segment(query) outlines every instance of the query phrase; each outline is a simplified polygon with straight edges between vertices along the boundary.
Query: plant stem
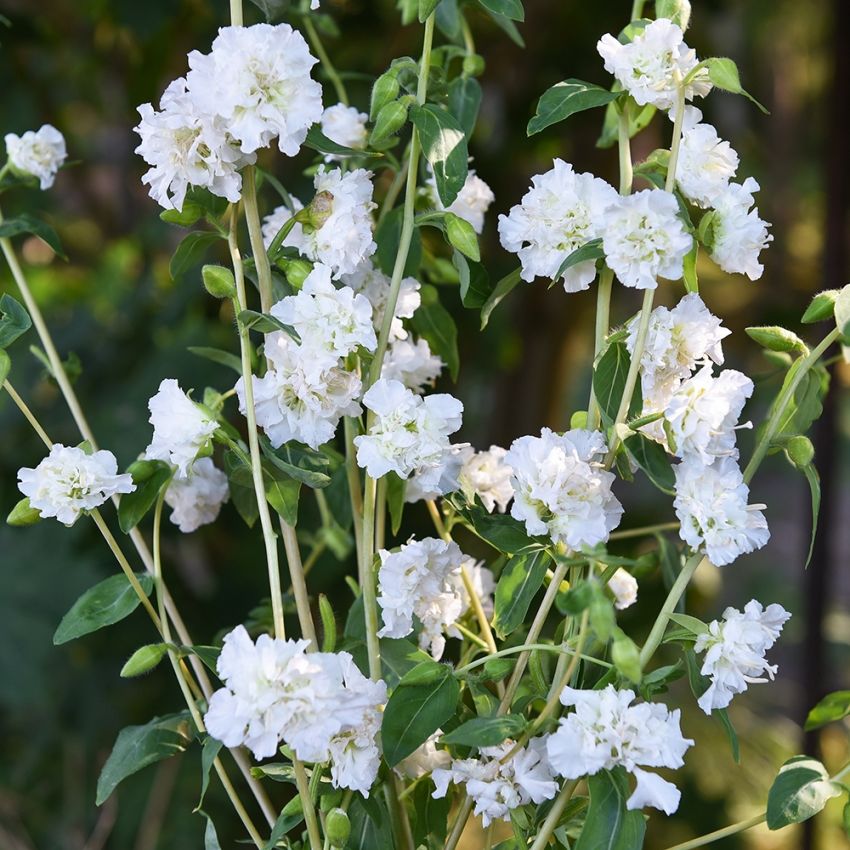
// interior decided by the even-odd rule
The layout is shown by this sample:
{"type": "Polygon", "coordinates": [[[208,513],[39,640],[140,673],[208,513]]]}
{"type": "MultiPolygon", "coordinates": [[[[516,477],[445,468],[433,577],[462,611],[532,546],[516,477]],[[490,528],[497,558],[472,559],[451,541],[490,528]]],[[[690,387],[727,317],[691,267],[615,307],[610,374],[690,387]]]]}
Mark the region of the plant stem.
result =
{"type": "Polygon", "coordinates": [[[544,850],[548,843],[549,839],[556,828],[561,816],[574,791],[579,781],[573,780],[566,783],[559,794],[541,827],[539,832],[530,850],[544,850]]]}
{"type": "Polygon", "coordinates": [[[472,799],[467,796],[462,802],[460,806],[445,845],[444,850],[456,850],[458,844],[462,835],[467,821],[472,811],[474,803],[472,799]]]}
{"type": "Polygon", "coordinates": [[[382,478],[377,481],[376,502],[375,535],[375,541],[376,551],[385,548],[386,530],[386,512],[387,478],[382,478]]]}
{"type": "Polygon", "coordinates": [[[357,420],[350,417],[344,417],[345,461],[346,473],[351,504],[356,548],[359,553],[362,547],[362,499],[360,475],[356,460],[356,448],[353,441],[356,435],[356,426],[357,420]]]}
{"type": "Polygon", "coordinates": [[[236,26],[243,26],[243,13],[241,0],[230,0],[230,11],[231,25],[236,26]]]}
{"type": "Polygon", "coordinates": [[[766,812],[739,822],[692,840],[672,846],[667,850],[694,850],[694,848],[698,848],[746,830],[763,823],[766,819],[766,812]]]}
{"type": "Polygon", "coordinates": [[[303,26],[309,41],[316,53],[328,78],[331,82],[335,90],[338,101],[345,105],[350,104],[345,87],[322,42],[308,12],[302,18],[303,26]]]}
{"type": "Polygon", "coordinates": [[[631,21],[636,20],[642,17],[645,3],[645,0],[634,0],[631,13],[631,21]]]}
{"type": "Polygon", "coordinates": [[[651,535],[659,532],[679,530],[680,525],[679,521],[663,523],[613,532],[609,535],[609,540],[619,540],[651,535]]]}
{"type": "Polygon", "coordinates": [[[311,850],[322,850],[322,841],[315,809],[310,791],[309,782],[303,763],[298,758],[293,758],[293,766],[298,792],[301,799],[311,850]]]}
{"type": "Polygon", "coordinates": [[[305,571],[302,564],[299,546],[295,534],[287,534],[287,525],[283,517],[278,516],[279,522],[282,534],[289,570],[291,583],[302,636],[311,642],[312,646],[318,649],[318,643],[305,577],[305,571]]]}
{"type": "Polygon", "coordinates": [[[52,444],[50,439],[35,416],[27,405],[8,380],[4,380],[3,387],[9,395],[48,450],[52,448],[52,444]]]}
{"type": "Polygon", "coordinates": [[[538,651],[545,651],[570,656],[578,654],[581,659],[596,664],[605,668],[609,669],[614,665],[595,657],[578,653],[574,650],[561,644],[526,643],[520,646],[511,647],[501,650],[496,653],[479,658],[462,666],[456,668],[455,673],[459,675],[484,664],[493,659],[523,652],[538,651]]]}
{"type": "Polygon", "coordinates": [[[370,676],[375,682],[381,678],[381,667],[380,646],[378,636],[378,618],[375,571],[373,565],[375,550],[375,514],[377,481],[367,475],[365,479],[361,541],[361,556],[359,560],[359,579],[363,601],[365,619],[366,637],[370,676]]]}

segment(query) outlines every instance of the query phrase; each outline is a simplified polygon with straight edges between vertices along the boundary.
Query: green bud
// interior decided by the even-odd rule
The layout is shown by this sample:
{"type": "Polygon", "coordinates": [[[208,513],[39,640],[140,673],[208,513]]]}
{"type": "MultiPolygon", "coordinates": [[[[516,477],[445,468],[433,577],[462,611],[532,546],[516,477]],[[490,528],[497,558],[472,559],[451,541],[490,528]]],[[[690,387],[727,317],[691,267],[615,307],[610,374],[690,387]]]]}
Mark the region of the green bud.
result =
{"type": "Polygon", "coordinates": [[[236,293],[235,280],[232,272],[228,269],[219,265],[205,265],[202,269],[202,276],[204,287],[209,294],[216,298],[230,298],[235,297],[236,293]]]}
{"type": "Polygon", "coordinates": [[[181,210],[169,209],[160,213],[160,219],[168,223],[183,227],[189,227],[203,217],[204,213],[203,207],[196,203],[189,201],[185,201],[181,210]]]}
{"type": "Polygon", "coordinates": [[[374,121],[381,109],[389,103],[397,98],[400,90],[400,86],[397,76],[397,72],[390,70],[378,77],[372,89],[370,105],[370,120],[374,121]]]}
{"type": "Polygon", "coordinates": [[[336,848],[343,848],[347,842],[350,835],[351,829],[350,821],[346,812],[340,808],[334,808],[326,815],[325,832],[331,847],[336,848]]]}
{"type": "Polygon", "coordinates": [[[462,69],[463,75],[469,77],[476,77],[482,75],[485,69],[485,61],[483,57],[477,54],[471,54],[464,57],[462,69]]]}
{"type": "Polygon", "coordinates": [[[815,452],[813,444],[809,438],[800,434],[791,438],[788,442],[785,448],[786,454],[793,465],[798,469],[802,469],[810,464],[814,457],[815,452]]]}
{"type": "Polygon", "coordinates": [[[839,290],[825,290],[815,295],[812,299],[801,319],[801,323],[808,324],[817,322],[832,318],[834,314],[835,303],[839,294],[839,290]]]}
{"type": "Polygon", "coordinates": [[[319,609],[323,627],[323,631],[322,652],[332,653],[336,647],[337,635],[336,619],[331,605],[326,595],[320,593],[318,599],[319,605],[319,609]]]}
{"type": "Polygon", "coordinates": [[[282,814],[289,816],[303,814],[303,805],[300,796],[296,795],[288,801],[282,810],[282,814]]]}
{"type": "Polygon", "coordinates": [[[32,525],[41,520],[40,512],[31,506],[28,498],[24,498],[17,503],[7,517],[6,521],[9,526],[22,527],[32,525]]]}
{"type": "Polygon", "coordinates": [[[570,429],[587,429],[588,412],[585,410],[578,410],[573,413],[570,420],[570,429]]]}
{"type": "Polygon", "coordinates": [[[745,329],[748,336],[768,350],[782,352],[796,352],[804,354],[808,354],[808,347],[795,333],[779,326],[761,326],[757,327],[749,327],[745,329]]]}
{"type": "Polygon", "coordinates": [[[323,792],[319,798],[319,805],[320,811],[326,813],[339,806],[340,802],[342,801],[343,793],[341,789],[331,789],[324,793],[323,792]]]}
{"type": "Polygon", "coordinates": [[[409,104],[407,98],[392,101],[381,108],[377,116],[370,138],[370,144],[375,144],[398,132],[404,125],[407,119],[409,104]]]}
{"type": "Polygon", "coordinates": [[[618,671],[629,680],[636,683],[640,682],[642,676],[639,652],[635,643],[621,630],[617,628],[611,650],[611,657],[618,671]]]}
{"type": "Polygon", "coordinates": [[[165,642],[143,646],[134,652],[121,669],[120,676],[124,678],[135,677],[147,673],[158,665],[167,652],[169,647],[165,642]]]}
{"type": "Polygon", "coordinates": [[[334,195],[330,192],[325,190],[317,193],[308,206],[299,211],[294,217],[297,222],[301,223],[306,232],[311,232],[320,228],[327,220],[333,212],[334,195]]]}
{"type": "Polygon", "coordinates": [[[311,263],[302,259],[295,259],[293,260],[285,260],[280,263],[290,285],[296,290],[300,290],[306,277],[309,275],[313,267],[311,263]]]}
{"type": "Polygon", "coordinates": [[[600,640],[607,641],[610,637],[616,625],[616,619],[612,602],[602,593],[598,591],[594,593],[589,608],[589,617],[590,623],[600,640]]]}
{"type": "Polygon", "coordinates": [[[158,461],[142,460],[137,460],[127,468],[127,472],[132,476],[134,483],[143,483],[149,479],[159,467],[160,463],[158,461]]]}

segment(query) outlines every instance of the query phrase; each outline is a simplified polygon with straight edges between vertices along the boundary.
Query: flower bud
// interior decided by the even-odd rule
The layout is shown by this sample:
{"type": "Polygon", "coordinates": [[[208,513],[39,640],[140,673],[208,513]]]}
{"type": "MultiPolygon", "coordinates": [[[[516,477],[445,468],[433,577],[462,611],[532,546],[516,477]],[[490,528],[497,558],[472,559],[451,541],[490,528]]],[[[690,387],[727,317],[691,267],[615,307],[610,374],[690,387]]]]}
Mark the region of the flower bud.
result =
{"type": "Polygon", "coordinates": [[[334,808],[326,815],[325,828],[326,835],[332,848],[343,848],[347,842],[350,835],[351,829],[350,821],[346,812],[340,808],[334,808]]]}
{"type": "Polygon", "coordinates": [[[40,521],[41,517],[40,512],[36,509],[30,506],[29,498],[24,498],[17,503],[7,517],[6,521],[9,526],[20,527],[32,525],[40,521]]]}
{"type": "Polygon", "coordinates": [[[387,103],[379,112],[370,137],[370,143],[375,144],[398,132],[407,120],[409,102],[407,98],[387,103]]]}
{"type": "Polygon", "coordinates": [[[219,265],[205,265],[202,269],[202,277],[204,286],[207,292],[214,297],[219,298],[233,298],[236,294],[236,288],[233,273],[228,269],[219,265]]]}
{"type": "Polygon", "coordinates": [[[311,232],[322,227],[333,212],[334,195],[331,192],[324,190],[317,193],[309,205],[297,213],[294,218],[299,222],[306,231],[311,232]]]}
{"type": "Polygon", "coordinates": [[[381,109],[389,103],[396,99],[400,90],[400,85],[395,72],[391,70],[384,73],[377,79],[372,89],[370,107],[370,120],[374,121],[381,109]]]}
{"type": "Polygon", "coordinates": [[[801,435],[791,437],[786,447],[786,453],[789,459],[796,468],[801,469],[810,464],[814,456],[814,447],[810,439],[801,435]]]}
{"type": "Polygon", "coordinates": [[[143,460],[134,461],[128,468],[127,472],[132,476],[134,483],[141,483],[148,480],[160,466],[160,461],[143,460]]]}
{"type": "Polygon", "coordinates": [[[483,57],[477,54],[471,54],[464,57],[462,69],[464,76],[470,77],[476,77],[482,75],[485,69],[485,61],[483,57]]]}
{"type": "Polygon", "coordinates": [[[313,268],[311,263],[302,259],[296,259],[292,260],[286,260],[278,264],[281,265],[289,283],[296,290],[300,290],[306,277],[309,275],[313,268]]]}

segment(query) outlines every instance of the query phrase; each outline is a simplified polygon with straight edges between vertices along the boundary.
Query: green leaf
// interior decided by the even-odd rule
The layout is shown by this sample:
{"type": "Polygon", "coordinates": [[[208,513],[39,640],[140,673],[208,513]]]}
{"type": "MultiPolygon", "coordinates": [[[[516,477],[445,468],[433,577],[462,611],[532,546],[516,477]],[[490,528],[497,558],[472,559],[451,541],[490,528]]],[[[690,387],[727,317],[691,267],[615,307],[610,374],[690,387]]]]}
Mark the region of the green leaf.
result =
{"type": "Polygon", "coordinates": [[[808,348],[803,340],[791,331],[778,326],[745,327],[746,334],[761,346],[772,351],[800,353],[804,355],[808,353],[808,348]]]}
{"type": "Polygon", "coordinates": [[[224,468],[228,478],[231,500],[241,517],[249,527],[253,527],[259,515],[259,510],[253,485],[250,467],[246,465],[236,452],[229,450],[223,454],[224,468]]]}
{"type": "Polygon", "coordinates": [[[697,264],[699,249],[699,242],[695,239],[691,249],[685,256],[683,262],[683,280],[686,291],[690,293],[699,293],[699,287],[697,269],[697,264]]]}
{"type": "Polygon", "coordinates": [[[0,298],[0,350],[7,348],[30,328],[32,323],[29,315],[22,305],[8,293],[4,293],[0,298]]]}
{"type": "Polygon", "coordinates": [[[270,465],[263,465],[266,498],[271,506],[284,520],[290,526],[297,526],[299,497],[302,483],[270,465]]]}
{"type": "Polygon", "coordinates": [[[441,0],[418,0],[418,17],[420,22],[423,24],[434,10],[441,0]]]}
{"type": "Polygon", "coordinates": [[[493,311],[510,292],[520,283],[521,277],[521,268],[517,268],[499,281],[493,289],[483,306],[481,312],[481,330],[485,329],[493,311]]]}
{"type": "MultiPolygon", "coordinates": [[[[262,850],[274,850],[283,837],[292,829],[303,821],[303,811],[294,813],[285,806],[281,812],[271,831],[270,836],[263,846],[262,850]]],[[[300,797],[291,798],[298,804],[300,804],[300,797]]]]}
{"type": "Polygon", "coordinates": [[[687,29],[691,13],[691,4],[690,0],[656,0],[655,6],[656,18],[666,18],[673,21],[684,31],[687,29]]]}
{"type": "Polygon", "coordinates": [[[821,811],[829,799],[840,795],[844,792],[841,785],[830,780],[827,771],[820,762],[810,757],[801,755],[792,758],[783,764],[768,794],[767,813],[767,825],[773,831],[793,823],[798,823],[809,819],[821,811]]]}
{"type": "Polygon", "coordinates": [[[192,735],[188,711],[156,718],[144,725],[125,727],[120,733],[102,770],[97,783],[96,804],[100,805],[109,797],[120,782],[145,767],[184,751],[190,742],[192,735]]]}
{"type": "MultiPolygon", "coordinates": [[[[122,573],[108,578],[86,591],[74,604],[61,621],[53,637],[54,645],[60,645],[118,622],[133,612],[141,602],[126,577],[122,573]]],[[[150,574],[136,574],[139,583],[146,594],[150,595],[154,584],[150,574]]]]}
{"type": "Polygon", "coordinates": [[[468,261],[458,250],[453,252],[452,262],[458,272],[461,300],[464,306],[474,309],[482,308],[490,294],[490,282],[488,273],[481,263],[468,261]]]}
{"type": "Polygon", "coordinates": [[[457,343],[457,327],[451,315],[440,303],[437,289],[430,285],[423,285],[420,290],[421,304],[410,321],[413,328],[419,336],[424,337],[433,352],[442,358],[448,367],[453,380],[456,380],[460,364],[457,343]]]}
{"type": "Polygon", "coordinates": [[[739,73],[735,62],[729,58],[715,57],[705,61],[712,84],[718,89],[745,96],[760,109],[763,113],[768,114],[768,110],[746,91],[741,86],[739,73]]]}
{"type": "Polygon", "coordinates": [[[499,551],[509,554],[542,549],[546,544],[538,539],[529,537],[525,529],[525,525],[508,514],[491,514],[480,504],[468,504],[460,500],[449,500],[454,508],[471,527],[476,534],[499,551]]]}
{"type": "Polygon", "coordinates": [[[11,361],[9,356],[6,351],[0,348],[0,390],[5,382],[9,374],[11,367],[11,361]]]}
{"type": "Polygon", "coordinates": [[[689,615],[678,613],[671,613],[668,618],[695,635],[700,635],[708,632],[708,626],[702,621],[695,617],[689,615]]]}
{"type": "Polygon", "coordinates": [[[806,731],[811,731],[850,715],[850,689],[832,692],[822,699],[808,714],[804,727],[806,731]]]}
{"type": "Polygon", "coordinates": [[[169,481],[172,475],[170,467],[165,462],[157,462],[155,471],[143,481],[137,482],[135,491],[121,497],[118,510],[119,526],[124,533],[129,533],[143,518],[154,505],[162,489],[169,481]]]}
{"type": "Polygon", "coordinates": [[[528,123],[527,135],[531,136],[556,123],[561,122],[575,113],[607,104],[621,96],[621,92],[607,90],[595,85],[575,79],[567,79],[548,89],[538,100],[535,115],[528,123]]]}
{"type": "Polygon", "coordinates": [[[561,264],[553,280],[559,280],[568,269],[578,264],[592,260],[594,261],[605,256],[602,247],[602,238],[591,240],[591,241],[571,252],[564,260],[561,264]]]}
{"type": "Polygon", "coordinates": [[[477,119],[482,98],[481,86],[475,78],[460,76],[451,82],[448,88],[448,107],[450,112],[457,120],[467,139],[471,138],[477,119]]]}
{"type": "Polygon", "coordinates": [[[812,464],[807,464],[802,469],[810,488],[812,517],[810,543],[804,568],[807,568],[811,561],[817,529],[821,499],[821,488],[819,476],[816,467],[812,464]]]}
{"type": "Polygon", "coordinates": [[[233,370],[240,375],[242,374],[241,361],[237,355],[216,348],[200,346],[188,347],[188,351],[198,356],[227,367],[233,370]]]}
{"type": "MultiPolygon", "coordinates": [[[[630,357],[625,343],[618,341],[610,344],[604,352],[593,373],[593,385],[594,393],[606,424],[609,425],[615,421],[618,410],[625,388],[626,380],[630,365],[630,357]]],[[[633,394],[628,414],[629,417],[637,415],[642,406],[639,382],[633,394]]]]}
{"type": "Polygon", "coordinates": [[[120,672],[120,677],[129,678],[139,676],[151,671],[159,664],[168,651],[169,643],[157,643],[143,646],[136,650],[125,663],[120,672]]]}
{"type": "MultiPolygon", "coordinates": [[[[620,108],[627,110],[628,118],[628,135],[630,139],[647,127],[654,117],[657,110],[651,103],[641,107],[630,97],[626,97],[625,102],[620,108]]],[[[619,128],[619,112],[615,103],[611,102],[606,107],[602,131],[595,145],[599,148],[609,148],[617,144],[619,128]]],[[[619,84],[614,83],[614,91],[620,93],[619,84]]]]}
{"type": "Polygon", "coordinates": [[[485,9],[494,14],[503,16],[513,21],[523,22],[525,19],[524,9],[521,0],[478,0],[485,9]]]}
{"type": "Polygon", "coordinates": [[[325,594],[320,593],[318,597],[318,604],[320,616],[322,624],[322,636],[321,651],[325,653],[331,653],[335,651],[337,639],[337,624],[332,605],[325,594]]]}
{"type": "Polygon", "coordinates": [[[393,767],[409,755],[454,714],[460,694],[460,688],[449,666],[429,661],[419,664],[403,677],[390,697],[384,712],[382,723],[382,738],[384,755],[389,767],[393,767]]]}
{"type": "Polygon", "coordinates": [[[300,338],[294,328],[285,324],[275,317],[271,315],[258,312],[250,309],[247,309],[240,312],[236,318],[241,327],[248,330],[253,330],[260,333],[267,334],[278,332],[282,332],[286,334],[297,342],[300,342],[300,338]]]}
{"type": "Polygon", "coordinates": [[[58,236],[51,226],[28,213],[24,213],[11,219],[0,222],[0,238],[10,238],[26,232],[36,236],[46,243],[61,259],[67,259],[58,236]]]}
{"type": "Polygon", "coordinates": [[[330,139],[322,133],[319,124],[312,126],[308,132],[304,144],[305,146],[318,152],[324,154],[330,154],[343,157],[351,157],[355,156],[375,158],[384,156],[380,152],[361,150],[363,149],[355,149],[338,144],[330,139]]]}
{"type": "Polygon", "coordinates": [[[550,556],[542,550],[515,555],[507,562],[501,573],[495,591],[493,627],[499,636],[504,639],[523,623],[530,604],[542,585],[551,560],[550,556]]]}
{"type": "Polygon", "coordinates": [[[303,483],[315,489],[321,489],[328,486],[331,481],[330,459],[326,455],[294,441],[286,443],[276,449],[272,447],[267,437],[261,434],[260,441],[262,453],[279,469],[294,479],[303,483]]]}
{"type": "Polygon", "coordinates": [[[626,635],[621,629],[617,628],[614,632],[614,639],[611,646],[611,659],[620,674],[633,683],[640,683],[642,675],[639,650],[633,640],[626,635]]]}
{"type": "Polygon", "coordinates": [[[389,814],[379,796],[366,799],[359,794],[355,794],[348,812],[351,824],[351,833],[345,846],[346,850],[377,850],[377,848],[390,848],[394,846],[389,814]]]}
{"type": "Polygon", "coordinates": [[[575,845],[575,850],[626,850],[627,845],[621,843],[621,835],[624,831],[637,834],[639,830],[636,825],[637,820],[644,821],[640,811],[629,812],[626,808],[626,801],[628,797],[628,787],[623,768],[619,768],[615,771],[601,771],[587,778],[590,803],[582,832],[575,845]],[[626,823],[631,820],[636,822],[627,828],[626,823]]]}
{"type": "Polygon", "coordinates": [[[808,324],[814,323],[832,318],[834,314],[835,302],[839,294],[839,290],[825,290],[815,295],[801,318],[801,323],[808,324]]]}
{"type": "Polygon", "coordinates": [[[218,240],[222,238],[219,233],[208,231],[196,231],[188,234],[180,243],[170,261],[170,272],[172,279],[176,279],[195,266],[200,264],[211,246],[218,240]]]}
{"type": "Polygon", "coordinates": [[[448,207],[455,201],[467,178],[468,172],[468,149],[463,129],[458,120],[441,107],[428,103],[411,107],[410,116],[418,132],[424,156],[431,166],[440,199],[444,207],[448,207]]]}
{"type": "Polygon", "coordinates": [[[527,724],[526,719],[521,715],[504,715],[496,717],[477,717],[465,722],[441,738],[441,743],[478,747],[496,746],[509,738],[515,739],[519,737],[525,729],[527,724]]]}
{"type": "Polygon", "coordinates": [[[6,523],[13,527],[25,527],[33,525],[41,520],[41,516],[39,511],[31,506],[29,498],[26,497],[18,501],[6,518],[6,523]]]}
{"type": "Polygon", "coordinates": [[[217,834],[214,824],[211,818],[205,815],[206,819],[206,824],[204,838],[204,850],[221,850],[221,846],[217,834]]]}
{"type": "Polygon", "coordinates": [[[474,262],[480,262],[480,253],[477,236],[474,229],[470,223],[454,213],[446,212],[445,219],[446,235],[450,244],[460,252],[474,262]]]}
{"type": "MultiPolygon", "coordinates": [[[[385,216],[376,229],[375,238],[377,249],[374,257],[379,268],[387,275],[392,274],[399,246],[402,227],[403,207],[398,207],[385,216]]],[[[403,274],[407,276],[416,276],[422,260],[422,250],[421,235],[417,227],[413,232],[403,274]]]]}
{"type": "Polygon", "coordinates": [[[211,736],[207,736],[203,742],[201,756],[201,763],[202,777],[199,801],[194,811],[199,811],[209,786],[210,774],[214,762],[223,746],[222,742],[216,739],[211,736]]]}
{"type": "Polygon", "coordinates": [[[653,484],[665,493],[673,495],[675,491],[675,476],[667,454],[660,444],[638,433],[626,438],[624,444],[630,455],[638,466],[642,469],[653,484]]]}
{"type": "Polygon", "coordinates": [[[391,522],[391,528],[393,535],[397,534],[401,524],[405,504],[404,497],[406,485],[406,481],[393,472],[389,472],[385,479],[387,491],[386,496],[387,505],[389,510],[391,522]]]}

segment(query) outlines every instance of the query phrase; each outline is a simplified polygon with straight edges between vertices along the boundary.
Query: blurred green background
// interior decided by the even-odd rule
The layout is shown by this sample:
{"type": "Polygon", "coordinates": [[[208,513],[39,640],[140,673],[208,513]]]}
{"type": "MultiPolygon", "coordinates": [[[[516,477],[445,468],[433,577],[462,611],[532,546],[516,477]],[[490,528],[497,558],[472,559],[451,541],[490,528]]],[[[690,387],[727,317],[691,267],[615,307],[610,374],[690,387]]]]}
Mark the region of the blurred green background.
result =
{"type": "MultiPolygon", "coordinates": [[[[62,263],[38,240],[18,241],[29,279],[63,354],[75,353],[83,367],[76,386],[99,440],[126,464],[148,445],[147,403],[163,377],[177,377],[184,387],[229,389],[231,374],[186,352],[189,344],[235,348],[230,318],[202,291],[198,272],[174,283],[167,264],[181,233],[163,224],[139,179],[145,165],[133,154],[137,104],[156,100],[168,81],[184,73],[186,52],[207,47],[229,12],[224,0],[0,0],[10,26],[0,28],[1,132],[20,132],[50,121],[65,133],[74,167],[62,171],[51,193],[15,192],[3,196],[4,215],[38,210],[56,226],[71,259],[62,263]]],[[[48,522],[29,530],[0,526],[0,849],[5,850],[184,850],[202,845],[203,819],[193,814],[200,772],[198,749],[134,776],[98,811],[93,784],[119,729],[178,708],[180,696],[164,668],[141,681],[117,677],[125,657],[154,636],[142,615],[62,648],[52,647],[52,631],[77,594],[115,569],[93,527],[82,521],[70,531],[48,522]]],[[[764,188],[758,204],[775,237],[758,284],[700,267],[703,298],[736,334],[726,343],[727,363],[759,378],[771,367],[741,330],[750,323],[794,327],[815,290],[847,284],[847,239],[850,67],[844,39],[850,28],[847,0],[696,0],[688,40],[701,56],[728,55],[737,60],[746,87],[772,111],[765,117],[743,99],[716,93],[703,104],[706,116],[742,155],[742,175],[754,175],[764,188]]],[[[773,536],[769,546],[724,571],[698,576],[691,604],[707,620],[753,597],[782,603],[795,615],[774,652],[780,679],[737,699],[730,712],[744,743],[742,766],[735,767],[721,728],[698,712],[686,686],[675,685],[669,702],[684,706],[684,732],[700,741],[679,776],[684,804],[674,819],[652,818],[646,847],[659,849],[757,812],[778,764],[805,746],[835,768],[847,758],[847,728],[837,725],[804,742],[800,724],[806,710],[828,691],[848,686],[850,499],[847,477],[847,367],[833,372],[833,394],[815,434],[825,502],[813,564],[803,573],[811,515],[805,482],[778,457],[770,459],[754,486],[754,500],[766,502],[773,536]]],[[[546,170],[555,155],[616,182],[616,155],[595,147],[601,113],[589,111],[528,140],[524,129],[538,95],[561,78],[576,77],[608,85],[594,46],[601,34],[620,30],[629,17],[629,1],[527,0],[523,51],[481,15],[474,18],[477,45],[487,60],[481,121],[471,145],[476,168],[497,194],[485,228],[483,255],[494,278],[515,265],[497,244],[496,216],[518,202],[533,174],[546,170]]],[[[463,438],[482,448],[548,427],[566,429],[571,412],[586,403],[594,294],[567,295],[540,282],[517,289],[484,332],[452,292],[444,300],[459,320],[462,369],[457,386],[441,384],[467,404],[463,438]]],[[[185,537],[168,526],[164,546],[171,587],[199,644],[244,620],[267,591],[259,534],[248,534],[230,506],[215,526],[185,537]]],[[[344,34],[326,43],[339,68],[375,76],[395,57],[418,52],[420,29],[400,26],[392,0],[321,0],[344,34]]],[[[56,441],[79,440],[55,386],[26,348],[36,339],[30,334],[13,346],[13,378],[56,441]]],[[[0,396],[0,513],[17,502],[16,470],[39,461],[43,451],[7,398],[0,396]]],[[[840,826],[841,803],[833,802],[814,828],[750,833],[716,844],[719,849],[848,847],[840,826]]],[[[620,488],[633,524],[671,519],[671,507],[638,485],[620,488]]],[[[639,637],[664,591],[656,574],[625,621],[639,637]]],[[[227,849],[241,836],[215,781],[207,801],[227,849]]],[[[312,587],[346,602],[339,563],[326,557],[311,576],[312,587]]],[[[264,162],[290,189],[306,196],[303,159],[264,162]]],[[[670,126],[660,119],[633,144],[636,159],[667,143],[670,126]]],[[[616,290],[614,320],[623,321],[639,307],[635,293],[616,290]]],[[[364,76],[349,81],[355,104],[367,106],[369,85],[364,76]]],[[[427,532],[424,516],[409,511],[406,530],[427,532]]],[[[7,267],[1,266],[0,287],[15,294],[7,267]]],[[[261,19],[258,10],[246,2],[247,21],[261,19]]],[[[750,415],[759,419],[758,393],[750,415]]]]}

